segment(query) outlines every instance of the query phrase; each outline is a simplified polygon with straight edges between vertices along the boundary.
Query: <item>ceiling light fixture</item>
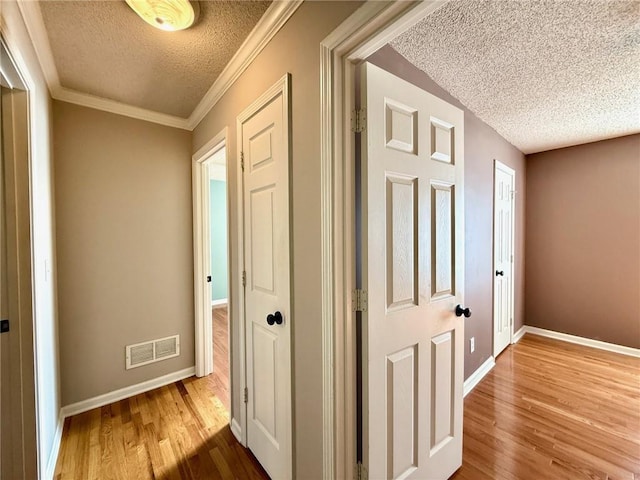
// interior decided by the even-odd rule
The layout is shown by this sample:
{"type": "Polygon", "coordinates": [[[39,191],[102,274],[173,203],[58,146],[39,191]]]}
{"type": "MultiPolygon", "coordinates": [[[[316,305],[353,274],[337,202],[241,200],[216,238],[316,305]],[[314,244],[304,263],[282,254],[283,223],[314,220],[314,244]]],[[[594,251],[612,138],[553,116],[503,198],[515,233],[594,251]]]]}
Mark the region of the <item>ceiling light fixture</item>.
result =
{"type": "Polygon", "coordinates": [[[199,12],[199,7],[197,2],[191,2],[188,0],[125,0],[128,5],[147,23],[159,29],[167,31],[174,31],[183,30],[190,27],[195,21],[199,12]]]}

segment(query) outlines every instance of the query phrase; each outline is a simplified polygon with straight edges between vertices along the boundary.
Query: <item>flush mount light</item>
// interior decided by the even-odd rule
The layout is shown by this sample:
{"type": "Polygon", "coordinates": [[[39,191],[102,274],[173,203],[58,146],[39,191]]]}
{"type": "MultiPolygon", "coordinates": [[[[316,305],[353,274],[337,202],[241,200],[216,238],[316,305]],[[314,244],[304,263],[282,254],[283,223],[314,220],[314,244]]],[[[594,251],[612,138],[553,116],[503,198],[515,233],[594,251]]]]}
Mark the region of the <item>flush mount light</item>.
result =
{"type": "Polygon", "coordinates": [[[126,0],[126,3],[147,23],[161,30],[170,31],[184,30],[192,25],[197,17],[199,10],[197,2],[191,2],[188,0],[126,0]]]}

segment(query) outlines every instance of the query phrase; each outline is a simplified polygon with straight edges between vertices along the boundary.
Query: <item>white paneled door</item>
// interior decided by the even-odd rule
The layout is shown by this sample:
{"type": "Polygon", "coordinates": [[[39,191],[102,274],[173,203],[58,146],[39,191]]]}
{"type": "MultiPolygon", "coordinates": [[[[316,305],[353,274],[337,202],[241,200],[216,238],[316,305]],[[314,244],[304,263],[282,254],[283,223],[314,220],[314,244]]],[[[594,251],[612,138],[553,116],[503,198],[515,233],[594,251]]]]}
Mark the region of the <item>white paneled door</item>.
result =
{"type": "Polygon", "coordinates": [[[290,335],[292,322],[290,303],[290,239],[289,206],[288,89],[288,75],[281,80],[238,118],[238,132],[243,162],[244,192],[244,262],[246,274],[245,297],[245,316],[247,405],[247,445],[272,478],[282,480],[292,478],[291,379],[290,335]]]}
{"type": "Polygon", "coordinates": [[[496,160],[494,174],[494,333],[494,343],[493,354],[495,358],[511,343],[513,326],[513,302],[514,298],[513,283],[514,226],[514,191],[515,171],[496,160]]]}
{"type": "Polygon", "coordinates": [[[447,479],[462,463],[464,304],[464,220],[463,215],[464,115],[461,110],[373,65],[366,63],[361,68],[361,105],[366,108],[366,125],[362,135],[362,243],[361,248],[363,288],[368,291],[368,308],[363,314],[363,375],[364,463],[371,479],[447,479]]]}

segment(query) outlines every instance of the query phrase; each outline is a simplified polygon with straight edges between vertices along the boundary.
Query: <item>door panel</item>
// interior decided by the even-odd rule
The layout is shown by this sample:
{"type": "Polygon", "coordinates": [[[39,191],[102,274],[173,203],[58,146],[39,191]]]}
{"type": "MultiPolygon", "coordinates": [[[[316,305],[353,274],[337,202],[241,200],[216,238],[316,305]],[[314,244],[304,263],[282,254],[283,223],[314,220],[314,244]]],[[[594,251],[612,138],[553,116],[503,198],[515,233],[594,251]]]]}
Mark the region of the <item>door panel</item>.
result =
{"type": "Polygon", "coordinates": [[[291,329],[289,223],[289,168],[287,82],[286,76],[280,88],[265,96],[239,117],[238,124],[239,141],[244,159],[244,263],[246,272],[245,305],[247,408],[247,445],[272,478],[287,479],[292,477],[291,378],[290,334],[291,329]],[[276,312],[281,312],[283,322],[271,325],[267,321],[267,316],[276,312]]]}
{"type": "Polygon", "coordinates": [[[463,177],[464,155],[463,135],[464,121],[463,112],[416,87],[371,64],[363,64],[361,72],[361,103],[367,112],[367,126],[362,135],[362,243],[361,248],[363,288],[368,291],[368,311],[363,313],[363,368],[364,460],[371,478],[445,479],[461,465],[462,445],[463,321],[454,315],[455,305],[463,304],[464,258],[463,177]]]}
{"type": "Polygon", "coordinates": [[[495,171],[494,202],[494,339],[494,357],[502,352],[511,341],[512,335],[513,301],[513,271],[512,267],[513,245],[513,203],[514,171],[496,161],[495,171]]]}

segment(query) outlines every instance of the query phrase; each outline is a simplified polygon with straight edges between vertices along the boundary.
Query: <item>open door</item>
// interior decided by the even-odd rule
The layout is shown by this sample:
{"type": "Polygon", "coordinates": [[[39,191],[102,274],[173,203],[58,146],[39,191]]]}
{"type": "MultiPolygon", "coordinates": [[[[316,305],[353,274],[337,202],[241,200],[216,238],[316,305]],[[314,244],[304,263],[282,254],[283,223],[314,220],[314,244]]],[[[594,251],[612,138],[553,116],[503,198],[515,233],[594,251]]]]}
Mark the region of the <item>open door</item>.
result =
{"type": "Polygon", "coordinates": [[[366,123],[361,136],[361,235],[362,287],[367,293],[368,305],[363,314],[363,462],[370,478],[411,479],[447,479],[462,465],[464,318],[471,314],[464,304],[464,221],[463,183],[464,161],[464,115],[461,110],[373,65],[366,63],[361,66],[361,104],[366,113],[366,123]]]}

